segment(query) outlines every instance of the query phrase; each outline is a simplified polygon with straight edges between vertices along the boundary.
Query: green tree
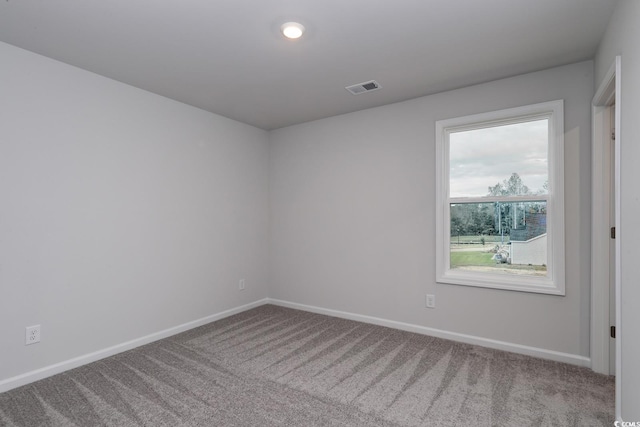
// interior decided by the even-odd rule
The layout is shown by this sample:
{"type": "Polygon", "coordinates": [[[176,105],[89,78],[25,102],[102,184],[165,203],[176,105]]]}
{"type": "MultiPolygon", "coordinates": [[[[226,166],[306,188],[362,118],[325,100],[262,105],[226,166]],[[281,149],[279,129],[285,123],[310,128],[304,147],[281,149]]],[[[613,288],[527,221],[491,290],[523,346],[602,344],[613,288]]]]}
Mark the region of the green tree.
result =
{"type": "MultiPolygon", "coordinates": [[[[519,174],[514,172],[509,178],[497,183],[496,185],[488,187],[488,196],[508,196],[527,195],[532,194],[531,190],[523,182],[519,174]]],[[[494,219],[495,227],[500,235],[510,235],[511,231],[515,221],[513,217],[517,215],[516,203],[496,202],[494,219]]]]}
{"type": "Polygon", "coordinates": [[[498,183],[494,186],[488,186],[488,196],[502,196],[525,195],[531,194],[531,191],[528,186],[524,185],[518,173],[513,172],[509,179],[505,179],[502,183],[498,183]]]}
{"type": "Polygon", "coordinates": [[[450,212],[451,218],[451,236],[464,235],[491,235],[495,234],[493,207],[488,203],[466,203],[453,205],[450,212]]]}
{"type": "Polygon", "coordinates": [[[451,225],[450,229],[451,233],[451,236],[455,236],[462,232],[462,227],[463,229],[461,217],[457,215],[454,215],[460,211],[456,209],[452,209],[451,214],[451,225]]]}

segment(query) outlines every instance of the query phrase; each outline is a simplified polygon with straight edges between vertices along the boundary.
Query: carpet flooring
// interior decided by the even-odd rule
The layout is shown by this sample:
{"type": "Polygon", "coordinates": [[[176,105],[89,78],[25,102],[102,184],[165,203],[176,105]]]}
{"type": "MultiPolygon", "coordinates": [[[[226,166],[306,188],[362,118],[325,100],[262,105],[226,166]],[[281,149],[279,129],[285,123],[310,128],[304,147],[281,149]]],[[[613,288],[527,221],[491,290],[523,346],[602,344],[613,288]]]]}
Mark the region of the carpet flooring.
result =
{"type": "Polygon", "coordinates": [[[431,426],[612,426],[614,419],[614,380],[585,368],[518,355],[378,326],[270,305],[265,305],[148,345],[0,394],[0,426],[293,426],[298,427],[327,426],[374,427],[431,426]]]}

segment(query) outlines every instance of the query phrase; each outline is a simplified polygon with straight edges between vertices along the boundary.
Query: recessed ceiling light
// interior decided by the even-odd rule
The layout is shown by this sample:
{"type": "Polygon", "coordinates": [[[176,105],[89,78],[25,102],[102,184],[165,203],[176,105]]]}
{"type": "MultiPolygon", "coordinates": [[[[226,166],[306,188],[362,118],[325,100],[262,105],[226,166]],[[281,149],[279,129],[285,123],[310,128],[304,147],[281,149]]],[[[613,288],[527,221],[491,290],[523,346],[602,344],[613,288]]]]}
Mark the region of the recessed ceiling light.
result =
{"type": "Polygon", "coordinates": [[[295,22],[287,22],[281,26],[281,30],[284,36],[290,39],[296,39],[302,36],[304,32],[305,28],[302,24],[295,22]]]}

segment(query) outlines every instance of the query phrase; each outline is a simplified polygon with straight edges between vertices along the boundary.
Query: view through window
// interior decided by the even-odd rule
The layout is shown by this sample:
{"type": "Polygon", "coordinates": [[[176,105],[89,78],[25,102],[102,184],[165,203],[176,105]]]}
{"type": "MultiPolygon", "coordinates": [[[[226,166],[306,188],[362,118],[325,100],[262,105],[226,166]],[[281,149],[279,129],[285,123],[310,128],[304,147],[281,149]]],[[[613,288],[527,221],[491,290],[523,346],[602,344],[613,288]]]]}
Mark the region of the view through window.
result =
{"type": "Polygon", "coordinates": [[[547,273],[547,263],[546,198],[548,186],[548,146],[549,120],[545,119],[457,132],[449,134],[449,164],[450,201],[458,201],[450,204],[450,268],[506,274],[533,275],[539,276],[547,273]]]}
{"type": "Polygon", "coordinates": [[[438,154],[437,175],[437,282],[558,294],[564,294],[563,117],[563,101],[545,103],[435,122],[438,154]]]}

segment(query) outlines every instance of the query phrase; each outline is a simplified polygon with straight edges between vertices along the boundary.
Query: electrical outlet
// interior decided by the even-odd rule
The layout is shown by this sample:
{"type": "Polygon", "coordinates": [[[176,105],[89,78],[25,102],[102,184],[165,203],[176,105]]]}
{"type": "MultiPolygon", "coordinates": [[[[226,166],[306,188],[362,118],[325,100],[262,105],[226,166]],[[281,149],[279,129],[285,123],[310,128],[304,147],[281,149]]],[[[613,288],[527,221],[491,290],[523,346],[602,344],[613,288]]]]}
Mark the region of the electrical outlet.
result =
{"type": "Polygon", "coordinates": [[[238,290],[239,289],[241,291],[245,289],[245,281],[246,280],[243,279],[239,280],[238,290]]]}
{"type": "Polygon", "coordinates": [[[26,327],[25,345],[35,344],[36,343],[40,342],[40,338],[41,334],[40,325],[32,325],[34,326],[30,326],[26,327]]]}
{"type": "Polygon", "coordinates": [[[435,308],[435,295],[431,294],[427,294],[426,297],[426,307],[429,308],[435,308]]]}

